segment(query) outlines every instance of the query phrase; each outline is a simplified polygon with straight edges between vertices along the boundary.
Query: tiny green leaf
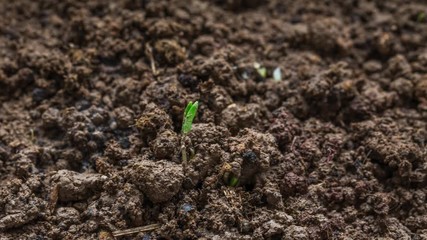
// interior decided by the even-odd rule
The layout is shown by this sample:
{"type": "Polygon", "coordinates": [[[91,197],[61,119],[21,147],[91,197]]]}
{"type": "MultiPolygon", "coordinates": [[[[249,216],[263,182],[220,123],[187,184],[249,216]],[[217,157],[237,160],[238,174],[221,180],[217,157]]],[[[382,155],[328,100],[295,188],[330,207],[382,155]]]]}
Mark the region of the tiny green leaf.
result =
{"type": "Polygon", "coordinates": [[[195,103],[190,102],[187,106],[184,113],[184,116],[182,128],[182,133],[185,134],[189,133],[191,130],[193,121],[196,115],[196,114],[198,107],[198,101],[194,102],[195,103]]]}
{"type": "Polygon", "coordinates": [[[191,100],[187,105],[184,112],[184,119],[185,117],[193,104],[193,103],[191,100]]]}
{"type": "Polygon", "coordinates": [[[257,69],[258,72],[261,77],[266,78],[267,74],[267,69],[264,67],[260,67],[262,68],[257,69]]]}
{"type": "Polygon", "coordinates": [[[426,18],[426,13],[424,12],[419,12],[417,16],[417,22],[424,22],[424,21],[426,18]]]}
{"type": "Polygon", "coordinates": [[[267,69],[260,64],[261,63],[255,62],[253,65],[255,69],[256,69],[258,73],[261,77],[266,78],[267,74],[267,69]]]}
{"type": "Polygon", "coordinates": [[[229,182],[229,186],[233,187],[237,186],[237,185],[239,181],[237,177],[233,176],[232,176],[229,182]]]}

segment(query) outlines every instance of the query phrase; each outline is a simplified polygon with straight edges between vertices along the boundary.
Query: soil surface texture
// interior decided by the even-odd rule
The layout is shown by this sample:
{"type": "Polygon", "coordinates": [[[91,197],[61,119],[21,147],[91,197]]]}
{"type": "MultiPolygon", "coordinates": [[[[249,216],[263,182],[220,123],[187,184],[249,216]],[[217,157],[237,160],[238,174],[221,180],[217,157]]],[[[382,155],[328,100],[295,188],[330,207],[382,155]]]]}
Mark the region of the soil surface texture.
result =
{"type": "Polygon", "coordinates": [[[424,0],[342,0],[264,0],[120,0],[60,1],[0,0],[0,239],[217,239],[409,239],[427,239],[427,4],[424,0]],[[199,107],[191,132],[185,137],[181,136],[183,113],[188,102],[199,100],[199,107]],[[182,151],[187,151],[188,161],[182,161],[182,151]]]}

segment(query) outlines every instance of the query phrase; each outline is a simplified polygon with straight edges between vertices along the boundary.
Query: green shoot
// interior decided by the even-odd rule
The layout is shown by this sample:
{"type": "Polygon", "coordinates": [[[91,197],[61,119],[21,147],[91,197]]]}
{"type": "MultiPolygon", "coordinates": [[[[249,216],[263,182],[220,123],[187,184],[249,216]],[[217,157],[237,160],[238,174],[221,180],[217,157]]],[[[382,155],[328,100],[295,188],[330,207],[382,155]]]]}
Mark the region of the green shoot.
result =
{"type": "Polygon", "coordinates": [[[267,74],[267,69],[264,67],[260,67],[262,68],[257,69],[260,76],[264,78],[266,78],[267,74]]]}
{"type": "Polygon", "coordinates": [[[262,78],[266,78],[267,74],[267,69],[260,64],[256,62],[254,64],[254,68],[256,69],[258,73],[262,78]]]}
{"type": "Polygon", "coordinates": [[[239,179],[237,177],[233,176],[232,176],[229,181],[229,186],[233,187],[237,186],[237,185],[239,181],[239,179]]]}
{"type": "MultiPolygon", "coordinates": [[[[185,143],[185,136],[190,132],[192,128],[192,124],[197,112],[198,108],[198,101],[194,102],[194,104],[191,100],[187,105],[184,111],[183,121],[182,125],[181,134],[182,132],[181,141],[181,147],[182,159],[183,165],[186,165],[187,161],[187,151],[185,143]]],[[[191,155],[194,155],[193,151],[191,155]]]]}
{"type": "Polygon", "coordinates": [[[196,114],[198,107],[198,101],[194,102],[194,103],[190,101],[187,105],[186,110],[185,108],[184,114],[182,128],[182,132],[184,135],[190,132],[191,130],[193,121],[196,115],[196,114]]]}
{"type": "Polygon", "coordinates": [[[417,22],[424,22],[425,18],[426,20],[426,16],[425,12],[419,12],[417,16],[417,22]]]}

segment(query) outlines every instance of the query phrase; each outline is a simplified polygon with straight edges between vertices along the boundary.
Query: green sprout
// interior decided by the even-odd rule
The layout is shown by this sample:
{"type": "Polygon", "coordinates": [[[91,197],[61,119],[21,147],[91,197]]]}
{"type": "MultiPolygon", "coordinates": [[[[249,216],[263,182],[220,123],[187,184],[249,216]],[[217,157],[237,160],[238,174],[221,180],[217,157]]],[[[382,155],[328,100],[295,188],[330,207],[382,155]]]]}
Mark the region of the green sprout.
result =
{"type": "Polygon", "coordinates": [[[419,12],[417,16],[417,22],[421,22],[420,23],[425,21],[426,17],[426,16],[425,12],[419,12]]]}
{"type": "Polygon", "coordinates": [[[267,69],[257,62],[254,63],[254,68],[256,69],[258,73],[262,78],[266,78],[267,74],[267,69]]]}
{"type": "Polygon", "coordinates": [[[239,179],[237,177],[233,176],[232,176],[229,181],[229,186],[233,187],[237,186],[237,185],[239,181],[239,179]]]}
{"type": "Polygon", "coordinates": [[[185,109],[184,114],[182,128],[182,134],[184,134],[184,135],[190,132],[191,130],[193,121],[196,115],[196,114],[198,107],[198,101],[194,102],[194,103],[190,101],[185,109]]]}
{"type": "Polygon", "coordinates": [[[197,112],[198,106],[198,101],[194,102],[194,104],[191,100],[187,105],[184,112],[182,127],[181,131],[182,135],[181,142],[181,147],[182,159],[183,165],[186,165],[187,161],[187,152],[185,143],[185,139],[186,135],[190,132],[192,128],[192,124],[197,112]]]}
{"type": "Polygon", "coordinates": [[[231,187],[234,187],[238,185],[239,181],[238,177],[232,172],[232,166],[228,163],[226,163],[222,166],[220,174],[222,175],[223,182],[227,185],[231,187]]]}

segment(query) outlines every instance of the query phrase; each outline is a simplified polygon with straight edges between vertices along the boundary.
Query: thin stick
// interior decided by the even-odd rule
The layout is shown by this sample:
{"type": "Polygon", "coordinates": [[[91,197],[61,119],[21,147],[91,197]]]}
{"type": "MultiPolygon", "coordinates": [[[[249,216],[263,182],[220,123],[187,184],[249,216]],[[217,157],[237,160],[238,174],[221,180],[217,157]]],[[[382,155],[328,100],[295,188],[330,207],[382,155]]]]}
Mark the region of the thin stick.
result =
{"type": "Polygon", "coordinates": [[[155,61],[153,56],[153,52],[151,47],[148,42],[147,44],[146,42],[145,48],[146,46],[146,50],[145,52],[147,56],[148,54],[148,58],[149,58],[152,71],[153,75],[156,76],[158,75],[158,72],[155,65],[155,61]]]}
{"type": "Polygon", "coordinates": [[[133,228],[122,230],[115,231],[112,233],[114,237],[117,237],[132,234],[141,232],[145,232],[154,230],[160,227],[160,225],[158,224],[150,224],[152,225],[148,225],[140,227],[133,228]]]}

